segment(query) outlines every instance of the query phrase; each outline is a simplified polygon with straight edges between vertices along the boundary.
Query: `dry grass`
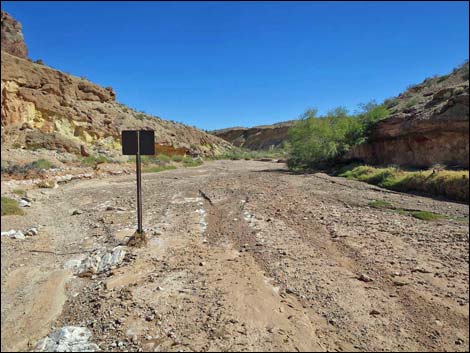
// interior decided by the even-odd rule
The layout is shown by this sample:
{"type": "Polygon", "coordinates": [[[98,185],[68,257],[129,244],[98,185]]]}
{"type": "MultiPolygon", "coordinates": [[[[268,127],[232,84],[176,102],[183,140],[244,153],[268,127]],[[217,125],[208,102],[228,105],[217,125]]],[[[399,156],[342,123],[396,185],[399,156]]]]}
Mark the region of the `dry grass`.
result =
{"type": "Polygon", "coordinates": [[[24,211],[20,208],[17,201],[16,200],[5,197],[1,197],[1,216],[10,215],[23,215],[24,211]]]}
{"type": "Polygon", "coordinates": [[[363,181],[393,190],[406,192],[413,191],[418,191],[437,196],[444,196],[453,200],[469,202],[469,171],[452,171],[446,170],[436,171],[432,170],[416,171],[405,171],[394,167],[386,168],[377,168],[370,166],[358,166],[344,171],[338,175],[352,179],[363,181]]]}

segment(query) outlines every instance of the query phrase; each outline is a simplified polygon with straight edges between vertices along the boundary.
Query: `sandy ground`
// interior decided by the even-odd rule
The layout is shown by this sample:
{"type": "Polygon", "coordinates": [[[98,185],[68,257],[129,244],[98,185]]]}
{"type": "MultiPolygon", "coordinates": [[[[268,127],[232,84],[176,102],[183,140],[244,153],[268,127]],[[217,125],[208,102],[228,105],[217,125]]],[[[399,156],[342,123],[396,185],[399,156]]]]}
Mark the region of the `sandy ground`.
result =
{"type": "Polygon", "coordinates": [[[196,167],[144,175],[144,226],[149,236],[148,246],[129,249],[123,265],[105,273],[85,278],[75,276],[68,267],[72,260],[80,260],[96,248],[112,248],[125,240],[136,226],[135,181],[132,175],[71,182],[54,189],[38,189],[27,192],[33,201],[25,216],[2,216],[1,231],[38,226],[40,235],[22,241],[3,237],[1,241],[1,351],[32,350],[38,340],[57,328],[69,325],[88,327],[93,333],[92,341],[103,350],[116,351],[415,351],[469,351],[469,258],[468,205],[384,190],[377,187],[324,174],[292,175],[280,164],[249,161],[215,161],[196,167]],[[426,221],[388,209],[376,209],[367,205],[374,200],[384,200],[401,209],[431,211],[447,215],[446,220],[426,221]],[[82,214],[72,215],[74,210],[81,210],[82,214]]]}

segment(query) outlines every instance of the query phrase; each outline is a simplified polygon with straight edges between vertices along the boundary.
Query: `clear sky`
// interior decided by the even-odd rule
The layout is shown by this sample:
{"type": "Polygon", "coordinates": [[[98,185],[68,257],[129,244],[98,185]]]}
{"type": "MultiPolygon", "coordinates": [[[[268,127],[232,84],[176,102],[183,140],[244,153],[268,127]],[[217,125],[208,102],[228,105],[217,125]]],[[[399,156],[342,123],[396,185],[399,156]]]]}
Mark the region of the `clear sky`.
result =
{"type": "Polygon", "coordinates": [[[23,2],[5,1],[1,7],[23,24],[23,33],[32,59],[41,59],[50,66],[88,79],[101,85],[114,87],[119,101],[139,110],[206,129],[267,124],[297,118],[307,107],[317,107],[321,114],[340,105],[355,111],[358,104],[374,99],[380,101],[398,94],[408,86],[436,74],[446,74],[469,57],[469,2],[159,2],[23,2]]]}

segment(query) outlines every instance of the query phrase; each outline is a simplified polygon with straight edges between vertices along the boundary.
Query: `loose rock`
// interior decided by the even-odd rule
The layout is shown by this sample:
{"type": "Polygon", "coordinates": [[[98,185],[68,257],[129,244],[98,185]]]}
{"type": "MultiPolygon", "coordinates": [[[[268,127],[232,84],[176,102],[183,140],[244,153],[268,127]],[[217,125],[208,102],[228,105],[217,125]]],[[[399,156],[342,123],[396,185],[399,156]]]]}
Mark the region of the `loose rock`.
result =
{"type": "Polygon", "coordinates": [[[98,351],[99,347],[95,343],[90,343],[91,333],[87,328],[81,327],[67,326],[54,331],[48,336],[38,342],[34,351],[45,352],[91,352],[98,351]]]}

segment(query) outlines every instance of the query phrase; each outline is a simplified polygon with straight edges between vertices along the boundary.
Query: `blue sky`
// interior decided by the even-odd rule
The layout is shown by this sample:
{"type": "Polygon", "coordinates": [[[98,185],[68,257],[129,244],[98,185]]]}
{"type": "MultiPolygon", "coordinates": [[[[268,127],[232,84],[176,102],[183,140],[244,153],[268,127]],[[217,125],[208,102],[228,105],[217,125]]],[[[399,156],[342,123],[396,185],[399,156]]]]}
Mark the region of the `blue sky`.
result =
{"type": "Polygon", "coordinates": [[[307,107],[317,107],[321,114],[339,105],[355,110],[358,104],[374,100],[380,101],[398,94],[408,86],[435,74],[445,74],[468,58],[469,24],[469,2],[175,2],[23,2],[5,1],[1,6],[23,24],[23,33],[32,59],[42,59],[47,65],[78,76],[83,76],[101,85],[114,87],[119,101],[139,110],[206,129],[267,124],[297,118],[307,107]]]}

